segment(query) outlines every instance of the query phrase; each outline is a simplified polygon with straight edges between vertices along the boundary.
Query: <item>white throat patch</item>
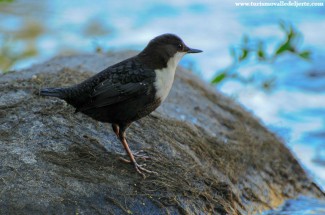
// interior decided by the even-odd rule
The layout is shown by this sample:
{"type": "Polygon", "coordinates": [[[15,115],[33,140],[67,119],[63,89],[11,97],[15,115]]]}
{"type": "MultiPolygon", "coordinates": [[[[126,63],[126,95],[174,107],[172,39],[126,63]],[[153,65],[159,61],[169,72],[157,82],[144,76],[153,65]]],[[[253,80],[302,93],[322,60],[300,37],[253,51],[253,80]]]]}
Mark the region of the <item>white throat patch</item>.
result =
{"type": "Polygon", "coordinates": [[[185,52],[177,52],[168,62],[166,68],[160,69],[155,70],[156,75],[156,79],[154,84],[157,91],[156,94],[156,99],[160,99],[162,103],[165,100],[169,93],[173,83],[176,69],[177,66],[182,57],[187,53],[185,52]]]}

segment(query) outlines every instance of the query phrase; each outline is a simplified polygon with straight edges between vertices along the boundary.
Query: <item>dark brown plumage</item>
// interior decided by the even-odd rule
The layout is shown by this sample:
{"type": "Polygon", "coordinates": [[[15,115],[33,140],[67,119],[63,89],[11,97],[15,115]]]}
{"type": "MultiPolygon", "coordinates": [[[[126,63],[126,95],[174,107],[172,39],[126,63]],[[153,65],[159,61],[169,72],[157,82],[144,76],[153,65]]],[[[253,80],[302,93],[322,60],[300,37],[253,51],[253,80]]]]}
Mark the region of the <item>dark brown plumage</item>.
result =
{"type": "Polygon", "coordinates": [[[134,165],[137,172],[144,176],[143,172],[152,173],[154,172],[147,170],[137,163],[127,143],[126,139],[125,132],[132,122],[141,118],[149,114],[156,109],[167,96],[174,78],[174,75],[177,64],[181,57],[187,53],[197,53],[202,51],[188,48],[178,36],[171,34],[165,34],[152,39],[145,49],[136,56],[130,58],[109,67],[99,73],[79,84],[71,87],[63,88],[47,88],[40,91],[40,95],[57,97],[64,100],[68,103],[76,108],[76,112],[81,112],[89,116],[98,121],[111,123],[115,133],[122,143],[130,159],[130,163],[134,165]]]}

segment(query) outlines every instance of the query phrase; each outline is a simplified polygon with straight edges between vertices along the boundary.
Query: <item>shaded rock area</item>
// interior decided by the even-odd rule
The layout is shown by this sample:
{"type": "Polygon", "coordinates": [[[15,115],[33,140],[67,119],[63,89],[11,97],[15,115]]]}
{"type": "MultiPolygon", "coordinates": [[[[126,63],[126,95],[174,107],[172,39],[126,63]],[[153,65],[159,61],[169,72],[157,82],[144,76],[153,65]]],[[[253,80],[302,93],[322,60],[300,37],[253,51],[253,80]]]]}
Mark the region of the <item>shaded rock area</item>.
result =
{"type": "Polygon", "coordinates": [[[38,96],[39,89],[43,87],[66,86],[77,83],[106,67],[133,54],[129,52],[104,55],[87,55],[67,57],[59,57],[25,70],[12,72],[0,76],[0,210],[1,214],[249,214],[276,207],[286,199],[303,195],[324,198],[324,194],[318,188],[307,176],[296,160],[276,136],[263,127],[254,117],[233,101],[220,94],[186,70],[179,67],[172,90],[165,103],[152,114],[134,123],[127,132],[128,141],[132,150],[143,150],[153,159],[146,161],[138,161],[150,169],[159,172],[159,176],[151,175],[144,179],[136,173],[131,165],[119,162],[118,157],[124,156],[124,151],[109,124],[99,123],[80,113],[74,114],[74,109],[59,99],[38,96]]]}

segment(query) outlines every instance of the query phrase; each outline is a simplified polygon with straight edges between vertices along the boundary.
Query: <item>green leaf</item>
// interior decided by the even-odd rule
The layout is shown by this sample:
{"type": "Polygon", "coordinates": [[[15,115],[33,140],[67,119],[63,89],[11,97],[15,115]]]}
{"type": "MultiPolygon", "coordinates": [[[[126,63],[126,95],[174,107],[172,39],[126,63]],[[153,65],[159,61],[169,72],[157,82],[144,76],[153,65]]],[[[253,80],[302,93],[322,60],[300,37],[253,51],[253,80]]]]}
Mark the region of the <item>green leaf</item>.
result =
{"type": "Polygon", "coordinates": [[[266,60],[266,55],[264,49],[264,44],[261,40],[258,45],[257,55],[259,60],[261,61],[266,60]]]}
{"type": "Polygon", "coordinates": [[[280,45],[280,46],[275,53],[275,55],[277,55],[281,54],[286,51],[290,51],[292,48],[290,42],[290,40],[287,40],[284,44],[280,45]]]}
{"type": "Polygon", "coordinates": [[[293,53],[296,53],[297,45],[298,45],[297,42],[299,41],[300,35],[298,31],[291,25],[286,23],[282,21],[280,23],[280,27],[286,34],[286,41],[282,43],[276,51],[273,57],[276,57],[286,51],[293,53]]]}
{"type": "Polygon", "coordinates": [[[310,60],[310,58],[311,52],[309,51],[303,51],[299,53],[299,56],[304,59],[306,60],[310,60]]]}
{"type": "Polygon", "coordinates": [[[248,57],[249,51],[248,47],[247,49],[250,40],[248,36],[246,35],[244,35],[242,40],[243,46],[242,44],[243,48],[241,48],[241,54],[238,58],[238,60],[239,62],[244,60],[248,57]]]}
{"type": "Polygon", "coordinates": [[[226,72],[222,72],[216,76],[211,82],[213,84],[217,84],[224,80],[227,76],[227,73],[226,72]]]}
{"type": "Polygon", "coordinates": [[[261,60],[265,60],[266,58],[265,59],[265,54],[263,50],[258,50],[257,54],[260,61],[261,60]]]}
{"type": "Polygon", "coordinates": [[[288,41],[292,40],[296,35],[296,33],[293,28],[294,27],[290,26],[289,31],[287,34],[288,41]]]}
{"type": "Polygon", "coordinates": [[[242,49],[242,54],[239,58],[238,60],[239,62],[245,60],[248,56],[249,50],[245,48],[242,49]]]}

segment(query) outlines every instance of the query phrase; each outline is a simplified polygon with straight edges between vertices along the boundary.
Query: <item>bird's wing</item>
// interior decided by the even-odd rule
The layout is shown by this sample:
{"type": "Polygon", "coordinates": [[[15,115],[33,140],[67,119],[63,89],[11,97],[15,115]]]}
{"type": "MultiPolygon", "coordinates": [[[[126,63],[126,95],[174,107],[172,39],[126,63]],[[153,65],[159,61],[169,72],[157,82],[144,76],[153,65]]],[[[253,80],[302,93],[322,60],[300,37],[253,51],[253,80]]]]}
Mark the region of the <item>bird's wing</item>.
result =
{"type": "Polygon", "coordinates": [[[112,72],[112,74],[105,80],[99,84],[94,88],[92,93],[90,97],[90,101],[78,108],[78,111],[82,111],[111,105],[119,103],[126,100],[135,99],[139,96],[148,93],[151,87],[150,83],[154,82],[155,74],[153,70],[148,70],[126,64],[119,68],[115,68],[116,72],[112,72]]]}

